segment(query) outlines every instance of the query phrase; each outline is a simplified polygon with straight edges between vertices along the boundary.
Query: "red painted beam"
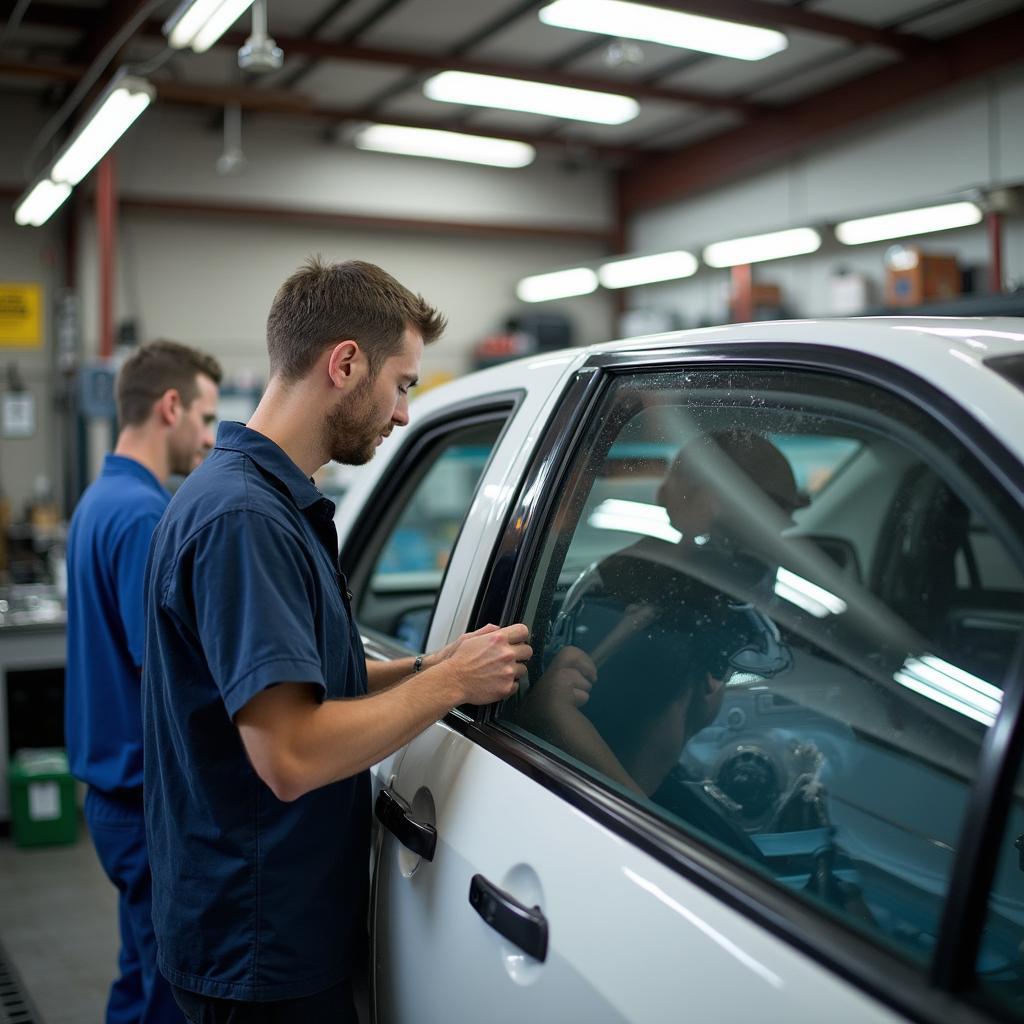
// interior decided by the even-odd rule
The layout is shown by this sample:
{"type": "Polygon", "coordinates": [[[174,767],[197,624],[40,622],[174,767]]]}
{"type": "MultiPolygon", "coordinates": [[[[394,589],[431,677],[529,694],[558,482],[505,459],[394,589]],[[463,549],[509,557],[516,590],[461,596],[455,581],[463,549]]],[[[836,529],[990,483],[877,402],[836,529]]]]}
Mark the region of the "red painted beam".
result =
{"type": "Polygon", "coordinates": [[[113,354],[114,342],[114,310],[116,279],[116,241],[117,219],[116,165],[113,153],[108,153],[101,161],[97,169],[95,204],[99,258],[99,308],[100,314],[99,337],[99,354],[101,358],[108,358],[113,354]]]}
{"type": "Polygon", "coordinates": [[[647,160],[626,171],[623,200],[629,213],[678,200],[768,167],[856,123],[926,97],[956,83],[1024,59],[1024,12],[1015,12],[944,41],[935,49],[773,112],[761,114],[743,126],[719,136],[647,160]]]}

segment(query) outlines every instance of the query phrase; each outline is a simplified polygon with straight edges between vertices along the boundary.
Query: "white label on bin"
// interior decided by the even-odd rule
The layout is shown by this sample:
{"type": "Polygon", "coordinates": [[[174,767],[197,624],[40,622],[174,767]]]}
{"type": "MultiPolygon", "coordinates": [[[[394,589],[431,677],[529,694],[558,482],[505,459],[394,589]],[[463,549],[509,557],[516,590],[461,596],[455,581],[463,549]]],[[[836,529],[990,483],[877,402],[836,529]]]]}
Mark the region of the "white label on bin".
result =
{"type": "Polygon", "coordinates": [[[60,815],[60,795],[58,783],[53,781],[29,783],[28,790],[29,818],[33,821],[49,821],[58,819],[60,815]]]}

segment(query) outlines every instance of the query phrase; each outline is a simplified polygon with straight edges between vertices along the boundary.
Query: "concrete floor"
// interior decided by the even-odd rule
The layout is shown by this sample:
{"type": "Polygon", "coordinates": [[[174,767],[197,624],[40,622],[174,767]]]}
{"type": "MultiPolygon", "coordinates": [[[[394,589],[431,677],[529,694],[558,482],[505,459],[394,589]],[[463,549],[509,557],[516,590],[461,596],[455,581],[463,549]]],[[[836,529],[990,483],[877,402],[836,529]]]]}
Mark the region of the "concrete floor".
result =
{"type": "Polygon", "coordinates": [[[98,1024],[103,1021],[108,989],[115,973],[118,947],[115,890],[103,874],[83,824],[75,845],[21,849],[8,838],[0,839],[0,942],[40,1017],[40,1024],[98,1024]]]}

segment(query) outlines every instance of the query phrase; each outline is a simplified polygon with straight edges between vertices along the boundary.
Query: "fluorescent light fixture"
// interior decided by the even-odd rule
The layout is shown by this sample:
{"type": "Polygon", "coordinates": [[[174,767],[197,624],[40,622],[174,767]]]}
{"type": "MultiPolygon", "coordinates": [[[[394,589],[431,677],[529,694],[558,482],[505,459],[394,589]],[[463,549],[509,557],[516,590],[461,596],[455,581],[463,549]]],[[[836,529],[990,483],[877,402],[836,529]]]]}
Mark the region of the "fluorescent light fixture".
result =
{"type": "Polygon", "coordinates": [[[255,0],[185,0],[174,12],[164,25],[163,30],[171,47],[178,49],[190,47],[198,54],[209,49],[252,4],[255,0]]]}
{"type": "Polygon", "coordinates": [[[821,245],[820,233],[811,228],[798,228],[712,243],[703,250],[703,259],[710,267],[721,268],[783,258],[815,252],[821,245]]]}
{"type": "Polygon", "coordinates": [[[71,194],[72,186],[65,183],[56,183],[48,179],[43,179],[28,191],[17,203],[15,211],[15,221],[20,225],[39,226],[46,222],[71,194]]]}
{"type": "Polygon", "coordinates": [[[519,168],[529,165],[535,158],[535,149],[526,143],[447,131],[385,124],[369,124],[358,129],[353,138],[354,144],[359,149],[481,164],[506,168],[519,168]]]}
{"type": "Polygon", "coordinates": [[[909,210],[896,213],[844,221],[835,226],[835,236],[842,244],[851,245],[862,244],[895,238],[914,236],[926,233],[953,229],[977,224],[982,220],[983,214],[979,206],[972,202],[962,201],[909,210]]]}
{"type": "Polygon", "coordinates": [[[604,287],[615,289],[689,277],[696,272],[698,265],[697,257],[686,251],[680,250],[639,257],[620,259],[603,264],[598,270],[599,281],[604,287]]]}
{"type": "Polygon", "coordinates": [[[780,566],[777,571],[773,590],[778,596],[803,609],[818,618],[825,618],[831,614],[842,614],[848,607],[845,601],[823,588],[780,566]]]}
{"type": "Polygon", "coordinates": [[[516,294],[521,301],[532,303],[588,294],[596,290],[598,283],[597,277],[593,270],[586,268],[571,269],[527,277],[521,280],[517,285],[516,294]]]}
{"type": "Polygon", "coordinates": [[[633,120],[639,113],[639,104],[631,97],[503,77],[456,71],[445,71],[429,78],[422,88],[427,97],[439,101],[527,112],[550,116],[610,125],[620,124],[633,120]]]}
{"type": "Polygon", "coordinates": [[[146,80],[125,75],[115,78],[56,159],[50,176],[54,181],[76,186],[104,156],[150,103],[155,95],[153,87],[146,80]]]}
{"type": "Polygon", "coordinates": [[[618,0],[556,0],[537,13],[541,21],[549,25],[625,38],[635,39],[746,60],[761,60],[788,47],[787,37],[779,31],[618,0]]]}
{"type": "Polygon", "coordinates": [[[993,726],[1001,705],[1002,691],[991,684],[933,655],[924,655],[919,658],[908,656],[901,670],[894,674],[895,680],[909,689],[986,726],[993,726]]]}
{"type": "Polygon", "coordinates": [[[589,525],[595,528],[613,530],[649,536],[671,543],[678,543],[682,538],[682,534],[671,525],[667,510],[660,506],[634,501],[615,499],[606,499],[595,508],[588,519],[589,525]]]}

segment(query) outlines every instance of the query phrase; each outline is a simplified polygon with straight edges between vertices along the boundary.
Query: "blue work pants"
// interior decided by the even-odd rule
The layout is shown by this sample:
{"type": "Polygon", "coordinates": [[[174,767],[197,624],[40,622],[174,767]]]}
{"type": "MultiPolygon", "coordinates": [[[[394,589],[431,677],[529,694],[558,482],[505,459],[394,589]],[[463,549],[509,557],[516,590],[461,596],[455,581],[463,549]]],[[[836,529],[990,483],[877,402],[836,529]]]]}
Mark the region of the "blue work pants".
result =
{"type": "Polygon", "coordinates": [[[152,886],[141,799],[118,799],[90,787],[85,800],[85,817],[101,866],[118,891],[118,911],[121,945],[119,956],[119,976],[111,986],[106,1015],[106,1024],[184,1024],[184,1018],[174,999],[169,985],[156,967],[157,950],[152,920],[151,899],[152,886]]]}

